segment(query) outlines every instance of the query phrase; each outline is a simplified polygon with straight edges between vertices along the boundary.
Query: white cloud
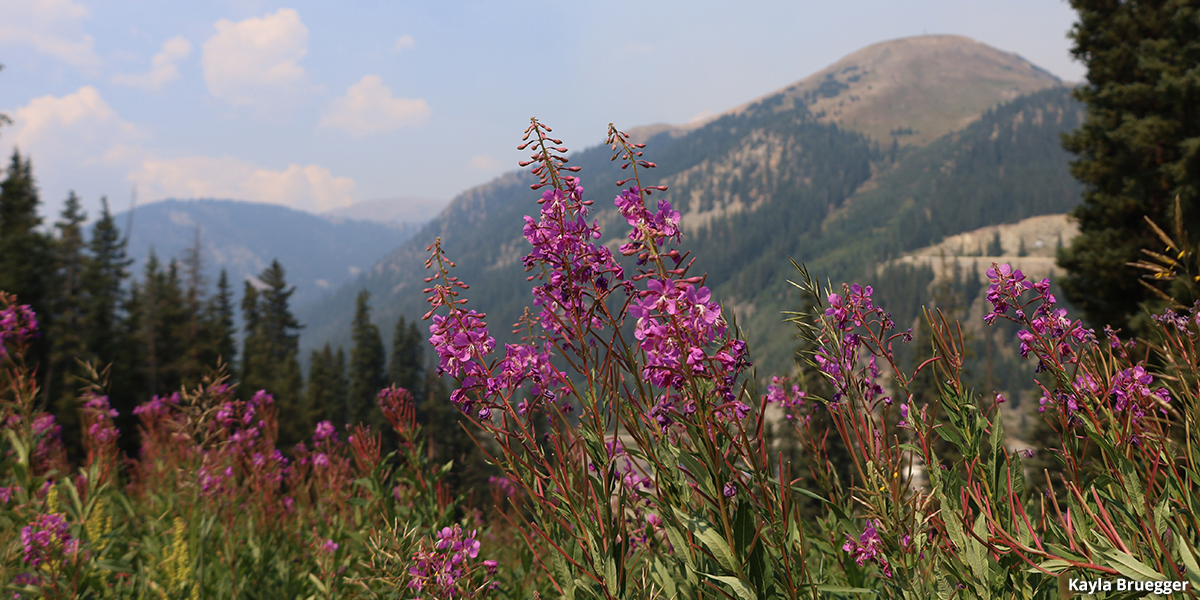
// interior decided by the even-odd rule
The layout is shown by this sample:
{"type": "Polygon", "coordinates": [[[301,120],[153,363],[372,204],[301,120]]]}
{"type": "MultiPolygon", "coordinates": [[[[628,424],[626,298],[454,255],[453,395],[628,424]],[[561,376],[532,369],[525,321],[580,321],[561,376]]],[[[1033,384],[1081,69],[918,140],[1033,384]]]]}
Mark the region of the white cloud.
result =
{"type": "Polygon", "coordinates": [[[284,94],[302,91],[307,85],[305,71],[297,62],[306,55],[309,35],[297,12],[292,9],[281,9],[273,13],[236,22],[222,19],[215,23],[216,33],[203,44],[201,62],[209,92],[215,97],[234,104],[264,107],[284,94]]]}
{"type": "Polygon", "coordinates": [[[415,40],[412,35],[404,34],[397,39],[394,45],[394,50],[398,52],[415,47],[415,40]]]}
{"type": "Polygon", "coordinates": [[[468,164],[470,168],[482,171],[494,171],[500,169],[502,165],[501,165],[500,161],[488,155],[481,155],[483,154],[472,157],[468,164]]]}
{"type": "Polygon", "coordinates": [[[46,96],[35,98],[27,105],[11,112],[13,127],[7,138],[25,154],[36,156],[39,163],[65,168],[72,164],[79,165],[112,164],[122,155],[121,148],[133,148],[145,135],[136,126],[123,120],[92,86],[83,86],[74,93],[60,97],[46,96]]]}
{"type": "Polygon", "coordinates": [[[320,126],[343,130],[356,137],[397,129],[406,126],[424,123],[431,111],[424,99],[395,98],[391,89],[384,85],[380,77],[372,74],[364,76],[360,81],[350,86],[345,95],[335,99],[320,122],[320,126]]]}
{"type": "Polygon", "coordinates": [[[180,35],[164,42],[161,51],[152,57],[150,72],[141,74],[118,74],[112,78],[113,83],[143,88],[149,90],[156,90],[166,83],[179,78],[177,63],[187,58],[191,51],[191,43],[180,35]]]}
{"type": "Polygon", "coordinates": [[[69,0],[0,0],[0,44],[25,45],[31,47],[37,52],[51,56],[73,66],[83,68],[94,68],[101,63],[95,52],[93,37],[83,33],[81,21],[89,16],[88,9],[82,4],[69,0]]]}
{"type": "Polygon", "coordinates": [[[188,156],[180,158],[161,158],[141,145],[149,136],[139,128],[122,119],[93,86],[83,86],[73,93],[61,97],[47,96],[34,99],[26,106],[4,111],[13,118],[13,126],[3,129],[3,156],[8,156],[14,146],[33,159],[35,172],[43,191],[43,198],[52,201],[65,196],[67,190],[75,189],[91,204],[102,194],[121,194],[132,182],[143,199],[215,197],[279,204],[302,210],[318,212],[350,205],[355,201],[355,181],[348,177],[336,176],[323,166],[292,164],[281,170],[274,170],[233,157],[188,156]],[[95,189],[80,188],[85,183],[93,185],[95,189]]]}
{"type": "Polygon", "coordinates": [[[317,212],[348,206],[354,202],[355,181],[348,177],[336,177],[327,169],[321,166],[292,164],[280,172],[232,157],[191,156],[172,159],[146,158],[138,169],[128,177],[149,199],[178,198],[219,198],[278,204],[301,210],[317,212]]]}

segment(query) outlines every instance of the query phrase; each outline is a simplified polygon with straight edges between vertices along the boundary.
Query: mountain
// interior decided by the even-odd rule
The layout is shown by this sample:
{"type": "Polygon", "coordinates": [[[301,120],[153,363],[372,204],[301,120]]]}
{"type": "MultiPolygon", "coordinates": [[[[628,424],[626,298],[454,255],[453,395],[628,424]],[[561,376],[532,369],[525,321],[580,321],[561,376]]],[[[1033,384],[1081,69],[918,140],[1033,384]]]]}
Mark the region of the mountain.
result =
{"type": "Polygon", "coordinates": [[[872,45],[849,55],[823,70],[777,93],[786,102],[798,100],[806,101],[810,110],[819,120],[859,132],[881,142],[894,138],[902,145],[924,145],[950,132],[959,130],[979,118],[982,113],[1000,102],[1043,89],[1063,85],[1060,79],[1017,55],[997,50],[966,37],[953,35],[931,35],[899,39],[872,45]]]}
{"type": "MultiPolygon", "coordinates": [[[[878,276],[875,266],[956,233],[1070,209],[1078,200],[1078,186],[1071,177],[1057,135],[1078,125],[1083,111],[1057,79],[1020,58],[958,36],[925,36],[873,45],[800,82],[698,124],[633,129],[648,145],[646,157],[661,166],[642,178],[645,185],[669,185],[666,197],[683,213],[684,247],[698,257],[694,273],[708,273],[707,284],[747,334],[759,375],[788,371],[795,342],[781,312],[796,309],[802,300],[786,280],[795,278],[787,259],[807,262],[821,279],[870,281],[878,276]]],[[[424,247],[440,235],[450,258],[461,265],[456,274],[471,285],[471,307],[488,312],[493,334],[501,341],[530,298],[519,259],[528,249],[521,233],[523,215],[536,213],[538,194],[527,189],[533,178],[525,172],[512,172],[457,196],[435,221],[357,280],[297,315],[310,326],[302,343],[311,349],[327,340],[345,344],[358,288],[372,290],[377,319],[386,328],[401,314],[412,320],[423,313],[424,247]]],[[[624,178],[606,146],[571,153],[571,164],[580,166],[585,198],[597,201],[592,210],[610,246],[625,236],[629,228],[612,207],[613,181],[624,178]]],[[[915,312],[920,298],[906,301],[904,311],[915,312]]]]}
{"type": "Polygon", "coordinates": [[[417,226],[425,224],[437,216],[447,205],[446,201],[412,197],[394,197],[358,202],[350,206],[330,210],[322,214],[332,217],[368,221],[405,226],[417,226]]]}
{"type": "Polygon", "coordinates": [[[213,286],[221,269],[226,269],[236,293],[240,295],[241,281],[257,275],[276,258],[285,267],[289,284],[296,286],[292,307],[316,301],[323,295],[347,283],[411,237],[416,230],[415,226],[402,227],[348,219],[332,219],[276,205],[224,200],[178,200],[172,199],[136,207],[132,217],[127,211],[115,216],[116,221],[130,236],[129,255],[137,261],[131,268],[135,277],[141,277],[141,265],[152,249],[162,261],[181,259],[199,236],[202,264],[206,277],[213,286]]]}

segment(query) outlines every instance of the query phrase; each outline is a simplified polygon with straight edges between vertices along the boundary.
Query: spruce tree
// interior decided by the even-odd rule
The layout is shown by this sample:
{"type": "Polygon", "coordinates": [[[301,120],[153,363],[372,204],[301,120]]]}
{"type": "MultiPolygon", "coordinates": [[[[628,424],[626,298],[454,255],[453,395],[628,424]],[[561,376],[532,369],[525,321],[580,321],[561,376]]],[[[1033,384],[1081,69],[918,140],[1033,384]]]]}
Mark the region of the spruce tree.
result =
{"type": "Polygon", "coordinates": [[[387,383],[385,370],[386,354],[378,327],[371,321],[369,299],[371,294],[365,289],[359,292],[356,301],[356,309],[352,327],[353,346],[351,351],[349,376],[350,386],[347,402],[347,424],[365,423],[372,425],[382,424],[381,414],[377,408],[375,400],[378,393],[387,383]]]}
{"type": "Polygon", "coordinates": [[[332,364],[332,396],[337,402],[322,409],[326,419],[340,425],[346,424],[345,419],[350,387],[347,364],[347,358],[343,348],[339,346],[334,356],[332,364]]]}
{"type": "Polygon", "coordinates": [[[156,255],[152,249],[147,261],[141,289],[141,320],[138,338],[144,353],[144,396],[163,395],[177,391],[185,381],[184,375],[187,358],[188,329],[191,319],[179,275],[178,263],[172,260],[164,271],[156,255]]]}
{"type": "Polygon", "coordinates": [[[258,290],[248,279],[244,284],[241,306],[243,317],[243,325],[244,329],[240,379],[241,384],[240,389],[243,394],[252,394],[265,386],[269,365],[265,364],[266,355],[262,350],[261,312],[259,307],[258,290]]]}
{"type": "Polygon", "coordinates": [[[212,337],[209,342],[211,351],[232,371],[237,352],[236,345],[236,331],[234,321],[233,297],[226,271],[222,270],[219,275],[216,294],[208,301],[206,322],[209,330],[208,335],[212,337]]]}
{"type": "Polygon", "coordinates": [[[416,399],[423,398],[424,394],[422,389],[424,381],[423,369],[425,340],[418,329],[416,322],[407,322],[402,315],[397,322],[394,332],[392,344],[392,352],[388,365],[387,377],[390,383],[404,388],[410,391],[416,399]]]}
{"type": "MultiPolygon", "coordinates": [[[[1126,264],[1143,258],[1142,248],[1162,252],[1163,246],[1143,219],[1146,215],[1170,231],[1175,197],[1182,201],[1184,228],[1196,239],[1200,230],[1200,82],[1194,73],[1200,60],[1200,5],[1193,1],[1160,2],[1095,0],[1071,0],[1080,17],[1071,32],[1073,55],[1088,67],[1087,83],[1074,91],[1075,97],[1086,104],[1087,118],[1080,128],[1063,138],[1065,147],[1079,157],[1072,164],[1072,174],[1084,184],[1083,203],[1072,212],[1081,232],[1058,256],[1058,263],[1069,272],[1062,286],[1068,300],[1081,309],[1090,325],[1128,326],[1140,303],[1154,296],[1138,282],[1140,272],[1126,264]]],[[[1190,299],[1178,294],[1176,298],[1188,305],[1190,299]]]]}
{"type": "Polygon", "coordinates": [[[994,232],[993,238],[989,242],[987,248],[987,256],[992,257],[998,257],[1003,255],[1004,251],[1001,240],[999,231],[998,230],[994,232]]]}
{"type": "Polygon", "coordinates": [[[198,384],[206,372],[215,366],[216,354],[213,344],[216,337],[207,319],[208,315],[205,296],[206,281],[203,275],[202,247],[199,227],[196,227],[193,244],[185,249],[182,261],[184,292],[183,300],[187,315],[187,321],[182,332],[184,352],[179,364],[180,375],[184,386],[191,388],[198,384]]]}
{"type": "Polygon", "coordinates": [[[333,353],[330,344],[326,343],[322,351],[313,350],[311,356],[308,382],[305,388],[305,399],[302,409],[309,421],[315,423],[323,420],[340,421],[340,415],[336,418],[332,418],[330,407],[342,407],[345,399],[335,398],[336,378],[333,353]]]}
{"type": "Polygon", "coordinates": [[[302,439],[311,425],[300,412],[303,378],[298,361],[299,331],[302,327],[291,312],[289,302],[296,288],[287,286],[285,270],[276,259],[258,277],[264,289],[258,291],[248,281],[243,303],[246,331],[243,354],[243,377],[240,389],[243,396],[248,397],[263,388],[274,396],[279,416],[279,440],[281,445],[289,445],[302,439]]]}
{"type": "Polygon", "coordinates": [[[83,331],[85,343],[98,368],[113,364],[117,357],[117,350],[121,337],[120,332],[119,311],[124,301],[122,287],[128,275],[127,269],[133,261],[125,255],[126,240],[122,239],[111,213],[106,198],[101,198],[101,216],[93,226],[90,240],[88,258],[84,265],[81,282],[84,294],[87,299],[83,331]]]}
{"type": "MultiPolygon", "coordinates": [[[[53,321],[50,309],[50,287],[54,264],[50,237],[40,230],[42,219],[37,212],[40,201],[32,171],[31,162],[14,150],[5,178],[0,184],[0,290],[16,294],[18,303],[30,305],[37,315],[41,329],[45,332],[53,321]]],[[[34,341],[29,362],[42,365],[39,374],[46,375],[47,341],[44,336],[34,341]]]]}
{"type": "MultiPolygon", "coordinates": [[[[78,412],[75,390],[77,386],[78,362],[89,359],[83,332],[85,301],[83,294],[82,277],[86,259],[82,223],[87,220],[76,194],[70,191],[59,219],[54,226],[58,233],[53,244],[55,270],[52,311],[55,317],[47,331],[50,353],[45,393],[63,430],[63,439],[72,442],[79,439],[78,412]]],[[[68,452],[75,455],[76,448],[68,447],[68,452]]]]}

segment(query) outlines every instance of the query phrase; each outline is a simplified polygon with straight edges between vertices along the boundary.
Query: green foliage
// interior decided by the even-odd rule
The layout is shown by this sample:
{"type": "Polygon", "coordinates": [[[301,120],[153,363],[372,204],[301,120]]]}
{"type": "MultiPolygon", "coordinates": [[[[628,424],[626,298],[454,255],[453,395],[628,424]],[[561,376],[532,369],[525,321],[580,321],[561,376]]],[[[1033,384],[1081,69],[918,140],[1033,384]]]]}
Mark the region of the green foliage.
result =
{"type": "Polygon", "coordinates": [[[306,422],[315,423],[322,421],[328,421],[338,424],[344,424],[347,387],[345,379],[345,366],[344,355],[339,352],[336,358],[329,344],[326,344],[322,351],[313,351],[310,362],[309,378],[306,386],[303,412],[306,422]]]}
{"type": "Polygon", "coordinates": [[[346,400],[346,422],[350,424],[365,423],[378,426],[382,421],[382,416],[375,408],[375,398],[377,393],[386,386],[386,374],[385,370],[386,354],[378,326],[371,321],[370,307],[369,303],[370,293],[362,289],[357,296],[355,316],[352,325],[352,337],[354,344],[350,352],[349,373],[349,393],[346,400]]]}
{"type": "Polygon", "coordinates": [[[1076,90],[1075,96],[1086,105],[1087,120],[1064,139],[1066,148],[1077,155],[1071,171],[1084,185],[1083,202],[1073,213],[1081,232],[1059,256],[1059,264],[1069,272],[1063,288],[1093,326],[1107,323],[1127,330],[1141,303],[1154,295],[1137,282],[1137,271],[1127,264],[1144,258],[1141,249],[1163,250],[1143,216],[1164,224],[1170,221],[1173,200],[1177,197],[1182,201],[1184,228],[1193,235],[1200,232],[1200,107],[1200,82],[1195,75],[1195,66],[1200,59],[1200,8],[1193,2],[1118,2],[1075,0],[1071,3],[1079,13],[1079,21],[1071,31],[1072,54],[1088,67],[1087,83],[1076,90]]]}
{"type": "Polygon", "coordinates": [[[410,390],[416,398],[424,398],[424,347],[427,342],[418,329],[416,322],[407,322],[402,315],[396,323],[392,341],[392,351],[388,364],[387,377],[391,384],[410,390]]]}
{"type": "MultiPolygon", "coordinates": [[[[77,196],[72,191],[68,196],[58,222],[54,226],[58,233],[53,245],[55,257],[53,307],[54,320],[47,329],[50,337],[50,349],[44,393],[57,414],[69,440],[79,439],[79,429],[75,411],[76,397],[74,391],[75,377],[82,374],[77,361],[87,359],[89,355],[84,334],[86,299],[82,279],[87,258],[84,252],[86,247],[82,225],[86,220],[77,196]]],[[[78,456],[78,448],[71,448],[74,456],[78,456]]]]}
{"type": "MultiPolygon", "coordinates": [[[[0,289],[16,294],[22,303],[31,305],[38,314],[51,315],[52,291],[55,257],[51,238],[39,229],[43,221],[38,212],[40,201],[29,157],[23,157],[14,149],[4,180],[0,182],[0,289]]],[[[31,358],[35,363],[46,363],[48,349],[44,342],[37,342],[31,358]]]]}
{"type": "Polygon", "coordinates": [[[986,256],[994,257],[1004,256],[1004,249],[1001,242],[999,231],[997,230],[988,244],[986,256]]]}
{"type": "Polygon", "coordinates": [[[276,260],[258,276],[262,286],[261,291],[247,280],[242,302],[244,329],[242,360],[242,376],[238,392],[247,399],[260,390],[267,390],[274,395],[280,410],[280,442],[285,446],[298,442],[306,436],[313,424],[302,420],[306,417],[301,410],[303,379],[298,360],[298,332],[302,327],[290,311],[289,300],[296,288],[287,286],[285,272],[281,264],[276,260]]]}

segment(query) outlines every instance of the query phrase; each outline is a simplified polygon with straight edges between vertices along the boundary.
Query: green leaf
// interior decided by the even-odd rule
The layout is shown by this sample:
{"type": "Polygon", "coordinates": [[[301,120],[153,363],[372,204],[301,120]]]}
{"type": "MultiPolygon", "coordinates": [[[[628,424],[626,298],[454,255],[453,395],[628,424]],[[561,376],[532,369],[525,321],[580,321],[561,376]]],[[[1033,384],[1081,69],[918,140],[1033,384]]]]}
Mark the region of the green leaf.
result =
{"type": "Polygon", "coordinates": [[[1200,566],[1198,566],[1196,559],[1186,539],[1178,539],[1177,542],[1180,550],[1181,558],[1186,568],[1189,579],[1194,582],[1200,583],[1200,566]]]}
{"type": "Polygon", "coordinates": [[[619,586],[616,561],[610,554],[605,563],[605,583],[608,594],[612,596],[618,596],[619,586]]]}
{"type": "Polygon", "coordinates": [[[876,590],[866,588],[821,584],[814,586],[818,591],[837,594],[856,593],[860,593],[878,594],[876,590]]]}
{"type": "Polygon", "coordinates": [[[317,588],[322,594],[327,594],[328,590],[324,583],[314,574],[310,572],[308,573],[308,577],[311,581],[317,588]]]}
{"type": "Polygon", "coordinates": [[[830,501],[816,493],[798,486],[792,485],[791,490],[826,504],[830,504],[830,501]]]}
{"type": "MultiPolygon", "coordinates": [[[[985,581],[987,577],[988,564],[986,547],[974,537],[970,537],[968,541],[970,548],[973,569],[980,581],[985,581]]],[[[973,527],[973,533],[980,538],[986,538],[987,532],[986,521],[983,513],[979,513],[973,527]]]]}
{"type": "Polygon", "coordinates": [[[1168,503],[1170,495],[1164,494],[1160,500],[1155,506],[1154,511],[1154,519],[1156,528],[1160,533],[1167,530],[1167,520],[1170,514],[1170,508],[1168,503]]]}
{"type": "Polygon", "coordinates": [[[709,522],[699,517],[694,516],[676,508],[676,514],[679,519],[692,534],[697,539],[706,547],[722,567],[728,572],[736,572],[735,558],[731,549],[726,541],[709,522]]]}
{"type": "Polygon", "coordinates": [[[941,577],[937,579],[938,596],[942,600],[950,600],[951,596],[950,585],[946,578],[941,577]]]}
{"type": "Polygon", "coordinates": [[[1146,517],[1145,500],[1145,495],[1141,485],[1139,476],[1135,471],[1135,467],[1132,461],[1121,457],[1119,467],[1122,478],[1124,482],[1124,488],[1136,514],[1140,517],[1146,517]]]}
{"type": "Polygon", "coordinates": [[[668,525],[664,527],[669,541],[673,548],[676,555],[682,554],[682,555],[687,566],[694,570],[696,566],[691,549],[683,537],[681,532],[677,528],[668,525]]]}
{"type": "Polygon", "coordinates": [[[19,465],[24,466],[28,466],[29,462],[28,455],[28,446],[23,443],[14,429],[6,429],[5,433],[9,439],[10,443],[16,451],[19,465]]]}
{"type": "Polygon", "coordinates": [[[722,576],[718,576],[706,573],[701,573],[705,576],[730,586],[738,596],[744,600],[757,600],[757,596],[751,587],[744,582],[734,577],[722,576]]]}
{"type": "MultiPolygon", "coordinates": [[[[1060,573],[1071,567],[1071,563],[1061,560],[1053,559],[1042,562],[1039,566],[1046,570],[1056,574],[1060,573]]],[[[1041,573],[1043,572],[1035,568],[1031,568],[1026,571],[1032,573],[1041,573]]]]}
{"type": "Polygon", "coordinates": [[[675,578],[660,558],[656,557],[651,567],[651,575],[660,585],[668,598],[674,598],[678,597],[678,593],[675,578]]]}
{"type": "Polygon", "coordinates": [[[557,577],[564,593],[564,597],[568,600],[574,600],[575,594],[575,580],[572,576],[566,560],[560,553],[556,553],[552,562],[555,576],[557,577]]]}
{"type": "Polygon", "coordinates": [[[1101,552],[1108,560],[1108,566],[1112,567],[1124,575],[1133,579],[1164,581],[1166,577],[1138,560],[1134,557],[1126,553],[1119,550],[1112,549],[1101,552]]]}

